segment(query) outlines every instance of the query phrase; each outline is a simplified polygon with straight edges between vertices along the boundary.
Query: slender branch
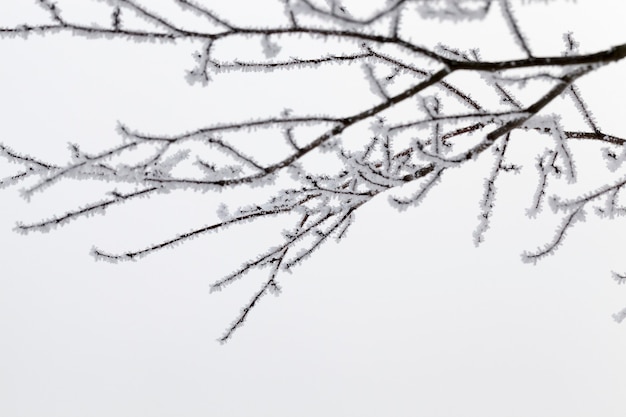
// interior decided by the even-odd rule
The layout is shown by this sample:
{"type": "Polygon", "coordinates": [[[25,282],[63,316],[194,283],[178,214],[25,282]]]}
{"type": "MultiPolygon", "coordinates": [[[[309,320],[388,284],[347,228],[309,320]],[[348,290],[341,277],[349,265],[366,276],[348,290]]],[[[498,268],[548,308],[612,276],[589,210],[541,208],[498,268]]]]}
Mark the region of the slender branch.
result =
{"type": "Polygon", "coordinates": [[[154,192],[160,189],[159,187],[152,187],[126,194],[117,193],[115,191],[111,193],[114,197],[110,199],[89,205],[81,209],[71,211],[63,215],[54,217],[45,221],[29,224],[19,224],[15,227],[18,231],[27,232],[35,230],[42,231],[46,231],[51,227],[61,225],[80,216],[96,212],[104,214],[104,210],[109,206],[137,197],[145,196],[154,192]]]}
{"type": "Polygon", "coordinates": [[[527,251],[522,254],[522,258],[524,262],[530,262],[535,263],[540,259],[554,252],[562,242],[568,230],[582,214],[583,204],[574,209],[570,215],[566,217],[561,225],[557,230],[556,234],[553,240],[542,249],[540,249],[535,252],[531,252],[527,251]]]}
{"type": "Polygon", "coordinates": [[[245,215],[229,220],[203,227],[177,236],[155,245],[152,245],[144,249],[136,251],[130,251],[119,255],[109,254],[102,251],[96,248],[93,249],[92,254],[97,258],[101,258],[115,261],[120,260],[133,260],[136,258],[142,257],[153,252],[190,239],[198,235],[202,234],[225,227],[229,225],[244,222],[255,218],[289,212],[292,208],[284,208],[273,210],[266,210],[245,215]]]}

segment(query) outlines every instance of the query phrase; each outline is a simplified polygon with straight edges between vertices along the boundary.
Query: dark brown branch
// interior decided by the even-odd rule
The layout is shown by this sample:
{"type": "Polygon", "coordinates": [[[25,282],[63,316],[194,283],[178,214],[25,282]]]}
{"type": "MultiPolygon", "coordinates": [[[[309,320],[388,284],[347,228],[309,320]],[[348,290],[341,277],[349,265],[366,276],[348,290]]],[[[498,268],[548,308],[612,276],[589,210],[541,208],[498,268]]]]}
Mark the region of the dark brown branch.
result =
{"type": "Polygon", "coordinates": [[[128,252],[118,255],[109,254],[95,248],[92,252],[96,258],[102,258],[115,261],[126,259],[132,260],[136,258],[141,257],[160,249],[185,241],[198,235],[202,234],[225,227],[229,225],[244,222],[255,218],[289,212],[292,208],[284,208],[280,209],[263,211],[243,215],[233,219],[214,224],[185,233],[181,234],[174,238],[165,241],[155,245],[150,246],[142,250],[128,252]]]}
{"type": "Polygon", "coordinates": [[[180,4],[192,10],[200,15],[207,17],[211,20],[231,30],[237,30],[237,27],[233,25],[225,20],[219,17],[213,12],[187,0],[175,0],[180,4]]]}
{"type": "Polygon", "coordinates": [[[505,16],[505,20],[506,20],[520,46],[524,51],[529,58],[533,57],[533,54],[531,52],[526,40],[520,30],[512,11],[508,0],[501,0],[500,2],[502,10],[505,16]]]}
{"type": "Polygon", "coordinates": [[[152,187],[130,193],[124,194],[113,192],[114,198],[109,199],[101,202],[89,205],[81,209],[69,212],[64,215],[51,218],[51,219],[36,223],[28,224],[17,224],[16,229],[23,232],[27,232],[35,230],[45,231],[49,228],[63,224],[82,215],[88,214],[94,212],[100,212],[104,215],[104,210],[109,206],[137,197],[145,196],[160,189],[159,187],[152,187]]]}
{"type": "MultiPolygon", "coordinates": [[[[165,183],[173,183],[203,185],[230,186],[249,183],[267,176],[290,165],[310,152],[327,142],[341,133],[346,129],[360,121],[375,115],[400,102],[415,95],[426,88],[435,84],[445,77],[449,72],[446,68],[433,74],[430,78],[376,106],[362,112],[346,118],[339,119],[340,123],[308,144],[300,148],[301,149],[279,162],[265,168],[264,172],[239,178],[208,181],[185,179],[171,179],[149,178],[146,180],[165,183]]],[[[193,135],[191,134],[184,136],[187,137],[193,135]]]]}
{"type": "Polygon", "coordinates": [[[555,98],[557,97],[578,78],[588,73],[595,68],[591,66],[587,66],[571,72],[561,78],[561,82],[554,87],[532,105],[526,108],[525,113],[528,115],[513,120],[494,130],[487,135],[485,140],[460,156],[450,160],[458,162],[474,158],[488,148],[501,136],[520,126],[535,115],[555,98]]]}
{"type": "Polygon", "coordinates": [[[29,195],[40,189],[53,183],[67,174],[80,168],[94,161],[103,159],[126,150],[136,147],[137,143],[136,142],[122,145],[109,151],[106,151],[96,156],[90,157],[90,159],[82,161],[64,168],[58,170],[53,174],[26,190],[24,194],[29,195]]]}
{"type": "Polygon", "coordinates": [[[549,66],[565,67],[565,66],[598,64],[618,61],[626,57],[626,44],[622,44],[599,52],[585,55],[571,56],[535,57],[525,59],[494,62],[458,61],[447,60],[447,65],[452,69],[456,70],[487,71],[492,72],[510,69],[549,66]]]}
{"type": "Polygon", "coordinates": [[[250,301],[241,311],[241,313],[235,320],[219,340],[222,343],[226,342],[239,327],[243,325],[248,315],[262,296],[266,293],[269,288],[276,285],[275,280],[282,263],[289,249],[288,246],[282,250],[280,255],[274,264],[270,277],[258,291],[254,295],[250,301]]]}
{"type": "Polygon", "coordinates": [[[138,5],[132,0],[116,0],[118,3],[126,5],[131,9],[136,11],[140,15],[150,20],[172,32],[175,34],[184,35],[192,33],[177,27],[163,18],[159,16],[155,13],[148,10],[138,5]]]}
{"type": "Polygon", "coordinates": [[[577,139],[588,139],[602,141],[617,145],[623,145],[626,143],[626,139],[607,134],[600,132],[585,132],[569,131],[565,131],[566,138],[577,139]]]}
{"type": "Polygon", "coordinates": [[[580,205],[568,216],[564,220],[562,224],[559,228],[552,242],[551,242],[543,249],[541,249],[536,252],[526,252],[521,256],[525,262],[533,262],[533,263],[549,254],[554,252],[562,242],[568,229],[574,224],[581,212],[583,205],[580,205]]]}
{"type": "Polygon", "coordinates": [[[408,1],[406,0],[395,0],[391,5],[384,9],[375,13],[370,17],[363,19],[355,19],[344,13],[340,14],[336,13],[334,10],[326,11],[316,6],[308,0],[300,0],[312,10],[323,16],[347,23],[365,26],[373,23],[395,11],[408,1]]]}

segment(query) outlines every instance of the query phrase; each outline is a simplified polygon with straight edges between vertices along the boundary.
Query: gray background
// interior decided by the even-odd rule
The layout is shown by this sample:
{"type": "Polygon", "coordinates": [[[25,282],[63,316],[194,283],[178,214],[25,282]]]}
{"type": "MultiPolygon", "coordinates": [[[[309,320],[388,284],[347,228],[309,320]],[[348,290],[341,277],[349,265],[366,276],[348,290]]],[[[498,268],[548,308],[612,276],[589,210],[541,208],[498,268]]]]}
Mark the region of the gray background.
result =
{"type": "MultiPolygon", "coordinates": [[[[328,243],[312,259],[282,279],[283,295],[266,297],[243,328],[225,346],[215,342],[264,277],[256,274],[220,293],[209,294],[209,284],[237,267],[287,226],[279,220],[231,228],[223,233],[208,235],[135,262],[114,265],[96,261],[87,254],[92,245],[111,250],[134,249],[205,224],[221,195],[181,192],[129,204],[44,234],[19,235],[11,230],[17,220],[32,221],[84,204],[103,190],[91,182],[66,181],[32,197],[30,204],[19,198],[16,187],[2,191],[0,233],[0,416],[342,416],[621,416],[626,408],[626,326],[615,324],[610,315],[626,306],[626,292],[611,279],[610,270],[624,271],[624,220],[602,221],[590,215],[587,222],[575,226],[558,253],[534,266],[521,263],[519,253],[549,241],[559,220],[548,211],[534,221],[523,216],[535,188],[534,154],[542,150],[541,138],[528,135],[528,145],[517,148],[524,173],[503,177],[488,241],[477,250],[472,243],[483,177],[490,169],[487,160],[451,172],[420,207],[397,214],[382,196],[359,210],[357,220],[343,244],[328,243]]],[[[85,150],[96,151],[117,144],[116,121],[150,133],[176,133],[249,115],[278,113],[290,100],[297,109],[328,112],[348,106],[363,107],[374,99],[363,80],[331,69],[317,71],[304,81],[296,74],[274,78],[253,74],[227,76],[205,88],[186,84],[183,73],[194,65],[190,55],[199,45],[96,40],[62,34],[0,40],[0,140],[22,152],[57,162],[67,160],[67,142],[79,142],[85,150]]],[[[613,1],[517,4],[519,19],[538,55],[561,53],[563,30],[573,30],[586,53],[623,42],[623,6],[613,1]]],[[[624,63],[599,70],[579,83],[604,130],[623,138],[624,63]]],[[[447,34],[461,46],[480,46],[485,57],[520,58],[497,12],[483,23],[447,27],[447,34]]],[[[30,12],[23,2],[3,2],[0,9],[7,26],[30,12]]],[[[234,11],[249,19],[261,17],[262,1],[254,11],[246,2],[232,2],[234,11]]],[[[583,151],[589,159],[587,178],[594,178],[594,162],[600,167],[599,145],[583,151]]],[[[422,26],[426,45],[436,43],[435,21],[422,26]]],[[[1,160],[2,175],[19,169],[1,160]]],[[[256,50],[259,42],[250,40],[246,47],[256,50]]],[[[251,136],[262,144],[263,135],[251,136]]]]}

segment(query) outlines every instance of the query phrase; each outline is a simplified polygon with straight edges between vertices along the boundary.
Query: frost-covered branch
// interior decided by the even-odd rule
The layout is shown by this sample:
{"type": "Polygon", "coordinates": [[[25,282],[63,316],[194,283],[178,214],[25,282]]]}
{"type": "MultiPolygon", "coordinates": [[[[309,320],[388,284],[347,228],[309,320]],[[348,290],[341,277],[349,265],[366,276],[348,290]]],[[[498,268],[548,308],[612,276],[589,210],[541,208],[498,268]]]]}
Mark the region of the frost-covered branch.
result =
{"type": "Polygon", "coordinates": [[[283,231],[281,239],[211,286],[219,291],[254,270],[269,269],[268,277],[219,340],[228,341],[267,292],[278,292],[280,275],[293,270],[334,238],[340,241],[354,222],[359,208],[377,196],[389,192],[389,205],[401,211],[420,204],[431,190],[444,184],[444,172],[462,168],[471,161],[488,159],[491,165],[479,201],[479,223],[473,236],[476,243],[484,241],[495,206],[500,178],[510,172],[520,173],[530,161],[517,161],[509,149],[526,140],[528,132],[536,132],[545,142],[545,148],[536,159],[537,185],[527,215],[537,217],[547,200],[555,211],[567,213],[552,240],[534,252],[526,252],[523,259],[533,262],[557,251],[571,226],[583,219],[585,205],[603,202],[594,212],[609,219],[626,213],[618,201],[626,181],[619,175],[597,189],[562,198],[553,191],[562,175],[572,187],[578,179],[577,154],[572,141],[602,145],[608,173],[616,175],[626,157],[624,133],[604,131],[576,81],[611,64],[625,65],[626,43],[583,54],[571,33],[564,36],[566,49],[542,57],[532,53],[523,22],[517,21],[514,3],[507,0],[390,0],[363,14],[347,8],[338,0],[276,0],[284,10],[282,22],[249,24],[222,15],[216,2],[215,7],[193,0],[171,0],[171,5],[202,20],[207,27],[190,26],[176,15],[166,16],[155,7],[135,0],[108,0],[107,24],[76,21],[52,0],[33,0],[49,17],[49,22],[0,28],[0,38],[67,33],[84,37],[122,38],[132,42],[154,41],[169,42],[192,41],[197,46],[192,69],[183,61],[189,83],[216,84],[227,72],[253,73],[302,72],[304,86],[311,71],[333,66],[358,69],[373,100],[335,114],[303,114],[287,109],[278,115],[242,114],[239,121],[207,120],[206,124],[171,136],[120,124],[121,143],[93,154],[83,152],[77,144],[70,144],[67,164],[45,162],[45,157],[25,155],[0,143],[0,157],[20,168],[0,181],[2,188],[29,180],[22,194],[28,198],[62,181],[73,179],[109,182],[116,185],[100,198],[40,221],[16,225],[19,232],[45,231],[79,218],[104,213],[109,207],[177,189],[212,193],[251,186],[272,188],[272,196],[229,209],[224,203],[217,210],[218,220],[123,253],[96,248],[91,253],[98,259],[113,261],[134,260],[211,232],[275,216],[295,224],[283,231]],[[443,25],[462,20],[478,22],[497,7],[509,30],[508,36],[520,47],[521,58],[483,61],[478,46],[470,50],[443,43],[432,49],[414,41],[407,19],[439,19],[443,25]],[[241,147],[241,139],[271,135],[284,140],[269,161],[241,147]],[[569,127],[557,109],[557,98],[563,98],[577,108],[584,131],[569,127]],[[224,56],[219,47],[234,39],[248,41],[261,55],[224,56]],[[496,104],[483,102],[463,80],[463,74],[480,74],[481,88],[501,100],[496,104]],[[287,45],[300,42],[322,44],[324,52],[311,52],[305,47],[295,53],[287,45]],[[529,99],[521,90],[535,80],[545,87],[529,99]],[[316,157],[332,167],[321,173],[309,166],[316,157]],[[312,128],[316,134],[303,134],[299,128],[312,128]],[[332,49],[334,42],[345,47],[340,53],[332,49]],[[361,125],[369,134],[352,133],[361,125]],[[138,19],[151,29],[133,23],[138,19]]]}

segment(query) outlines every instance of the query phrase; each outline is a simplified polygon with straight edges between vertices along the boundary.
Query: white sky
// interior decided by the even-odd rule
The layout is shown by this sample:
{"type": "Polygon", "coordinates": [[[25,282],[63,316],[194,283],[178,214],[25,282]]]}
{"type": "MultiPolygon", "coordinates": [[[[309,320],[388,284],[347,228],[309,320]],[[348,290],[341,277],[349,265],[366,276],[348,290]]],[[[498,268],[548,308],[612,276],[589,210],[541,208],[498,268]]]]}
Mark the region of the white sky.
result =
{"type": "MultiPolygon", "coordinates": [[[[623,250],[624,220],[600,221],[590,214],[586,223],[575,225],[557,254],[533,266],[521,263],[519,253],[549,241],[558,220],[549,213],[534,221],[523,216],[535,187],[534,161],[519,160],[528,168],[520,175],[502,177],[494,218],[486,243],[476,250],[472,242],[483,178],[490,164],[479,162],[450,173],[421,206],[399,214],[381,197],[358,210],[357,220],[343,244],[328,243],[313,258],[282,279],[283,295],[266,297],[227,345],[215,342],[264,277],[259,274],[219,293],[209,294],[210,283],[235,269],[287,226],[279,220],[229,229],[224,233],[208,235],[133,263],[96,263],[88,253],[93,244],[108,250],[134,249],[205,224],[223,195],[185,192],[130,203],[44,234],[20,235],[12,231],[16,221],[34,221],[75,207],[99,196],[92,183],[69,181],[35,195],[29,203],[18,197],[18,186],[1,191],[0,245],[0,416],[57,416],[494,416],[623,416],[626,405],[626,322],[618,326],[610,316],[626,306],[626,288],[612,281],[610,271],[626,272],[623,250]]],[[[143,132],[175,133],[252,115],[277,113],[286,106],[313,111],[369,107],[373,99],[364,81],[319,70],[306,79],[287,73],[272,82],[252,74],[226,76],[207,88],[187,85],[183,74],[194,65],[191,55],[198,45],[139,43],[88,39],[61,35],[0,40],[0,141],[21,152],[61,162],[68,156],[67,142],[76,142],[92,152],[119,143],[114,129],[118,120],[143,132]]],[[[555,2],[517,5],[519,19],[537,55],[561,53],[563,31],[572,30],[586,53],[624,43],[623,18],[626,8],[616,1],[555,2]]],[[[624,62],[598,71],[579,83],[604,130],[623,136],[624,62]]],[[[447,28],[457,47],[480,46],[484,57],[504,52],[520,58],[496,13],[483,24],[447,28]]],[[[1,25],[18,22],[22,11],[16,1],[0,6],[1,25]]],[[[435,44],[432,23],[422,25],[425,45],[435,44]]],[[[241,1],[234,6],[249,18],[262,16],[241,1]]],[[[0,175],[19,169],[1,160],[0,175]]],[[[598,146],[585,156],[599,161],[598,146]]],[[[535,154],[520,146],[520,157],[535,154]]],[[[543,148],[529,138],[529,147],[543,148]]],[[[263,134],[251,137],[263,144],[263,134]]]]}

